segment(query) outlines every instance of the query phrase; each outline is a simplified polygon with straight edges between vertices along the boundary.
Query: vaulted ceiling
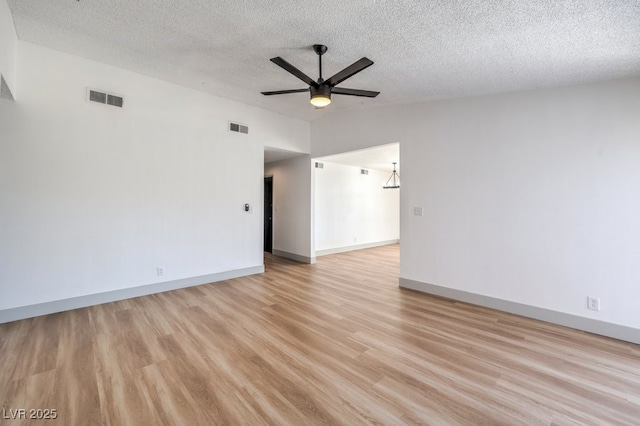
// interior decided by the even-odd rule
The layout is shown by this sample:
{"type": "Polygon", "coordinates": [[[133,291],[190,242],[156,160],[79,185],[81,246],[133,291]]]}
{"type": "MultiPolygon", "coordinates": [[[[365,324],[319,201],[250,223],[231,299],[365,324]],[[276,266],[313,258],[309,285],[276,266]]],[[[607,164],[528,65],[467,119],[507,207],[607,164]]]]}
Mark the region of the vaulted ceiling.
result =
{"type": "Polygon", "coordinates": [[[329,0],[325,1],[291,0],[252,1],[242,0],[110,0],[8,0],[19,39],[35,43],[308,121],[330,112],[437,99],[549,87],[640,75],[640,1],[636,0],[394,0],[329,0]],[[317,78],[317,58],[310,46],[316,43],[326,44],[329,49],[322,59],[325,78],[365,56],[376,63],[338,86],[381,91],[376,99],[336,96],[332,104],[323,110],[313,109],[306,93],[264,97],[260,91],[305,88],[304,83],[270,62],[269,58],[280,56],[313,78],[317,78]]]}

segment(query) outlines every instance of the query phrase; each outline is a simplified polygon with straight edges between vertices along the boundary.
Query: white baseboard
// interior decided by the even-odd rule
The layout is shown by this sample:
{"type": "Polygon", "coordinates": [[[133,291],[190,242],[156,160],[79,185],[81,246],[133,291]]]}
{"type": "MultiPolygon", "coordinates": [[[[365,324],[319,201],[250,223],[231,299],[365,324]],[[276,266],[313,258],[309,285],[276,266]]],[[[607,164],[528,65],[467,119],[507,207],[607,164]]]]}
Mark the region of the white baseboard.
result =
{"type": "Polygon", "coordinates": [[[316,256],[321,256],[351,251],[364,249],[400,243],[398,238],[393,240],[383,241],[353,245],[335,248],[320,250],[316,250],[316,256]]]}
{"type": "Polygon", "coordinates": [[[316,257],[310,257],[297,254],[279,250],[273,249],[271,254],[278,256],[290,259],[301,263],[312,264],[316,262],[316,257]]]}
{"type": "Polygon", "coordinates": [[[404,278],[399,278],[400,288],[410,289],[451,299],[486,307],[568,327],[633,343],[640,344],[640,330],[625,326],[551,310],[491,297],[412,280],[404,278]]]}
{"type": "Polygon", "coordinates": [[[265,272],[263,264],[258,266],[251,267],[194,277],[116,290],[82,296],[7,309],[0,310],[0,323],[4,323],[44,315],[117,301],[194,286],[201,285],[265,272]]]}

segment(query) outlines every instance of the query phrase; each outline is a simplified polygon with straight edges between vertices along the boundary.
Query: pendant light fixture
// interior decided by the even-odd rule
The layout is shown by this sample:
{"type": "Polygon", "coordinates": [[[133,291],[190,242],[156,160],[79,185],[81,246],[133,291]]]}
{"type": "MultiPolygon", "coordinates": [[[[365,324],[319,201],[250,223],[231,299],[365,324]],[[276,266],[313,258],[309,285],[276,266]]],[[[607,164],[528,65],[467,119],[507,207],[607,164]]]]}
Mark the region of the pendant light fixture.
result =
{"type": "Polygon", "coordinates": [[[396,170],[396,162],[393,163],[393,171],[390,177],[387,181],[387,182],[383,187],[383,189],[395,189],[400,188],[400,177],[396,170]],[[391,181],[391,186],[390,184],[391,181]]]}

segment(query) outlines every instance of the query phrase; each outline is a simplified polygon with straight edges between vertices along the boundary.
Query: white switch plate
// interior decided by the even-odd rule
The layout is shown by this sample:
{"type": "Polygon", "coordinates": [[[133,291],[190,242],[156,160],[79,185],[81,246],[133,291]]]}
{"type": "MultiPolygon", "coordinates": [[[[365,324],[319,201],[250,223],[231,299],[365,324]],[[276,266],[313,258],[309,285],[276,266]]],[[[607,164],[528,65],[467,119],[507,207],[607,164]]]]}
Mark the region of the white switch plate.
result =
{"type": "Polygon", "coordinates": [[[417,216],[423,216],[423,208],[421,207],[414,207],[414,215],[417,216]]]}

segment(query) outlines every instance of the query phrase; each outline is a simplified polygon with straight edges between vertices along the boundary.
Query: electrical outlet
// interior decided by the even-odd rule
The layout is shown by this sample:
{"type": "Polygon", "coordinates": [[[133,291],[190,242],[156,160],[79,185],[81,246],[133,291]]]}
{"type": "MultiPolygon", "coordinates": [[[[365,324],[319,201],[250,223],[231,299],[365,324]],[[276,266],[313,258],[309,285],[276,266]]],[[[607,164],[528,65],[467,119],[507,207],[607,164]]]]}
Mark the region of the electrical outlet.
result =
{"type": "Polygon", "coordinates": [[[162,267],[157,267],[157,276],[159,276],[159,277],[164,275],[164,268],[162,267]]]}
{"type": "Polygon", "coordinates": [[[600,311],[600,299],[595,297],[587,297],[587,308],[591,310],[598,311],[600,311]]]}

